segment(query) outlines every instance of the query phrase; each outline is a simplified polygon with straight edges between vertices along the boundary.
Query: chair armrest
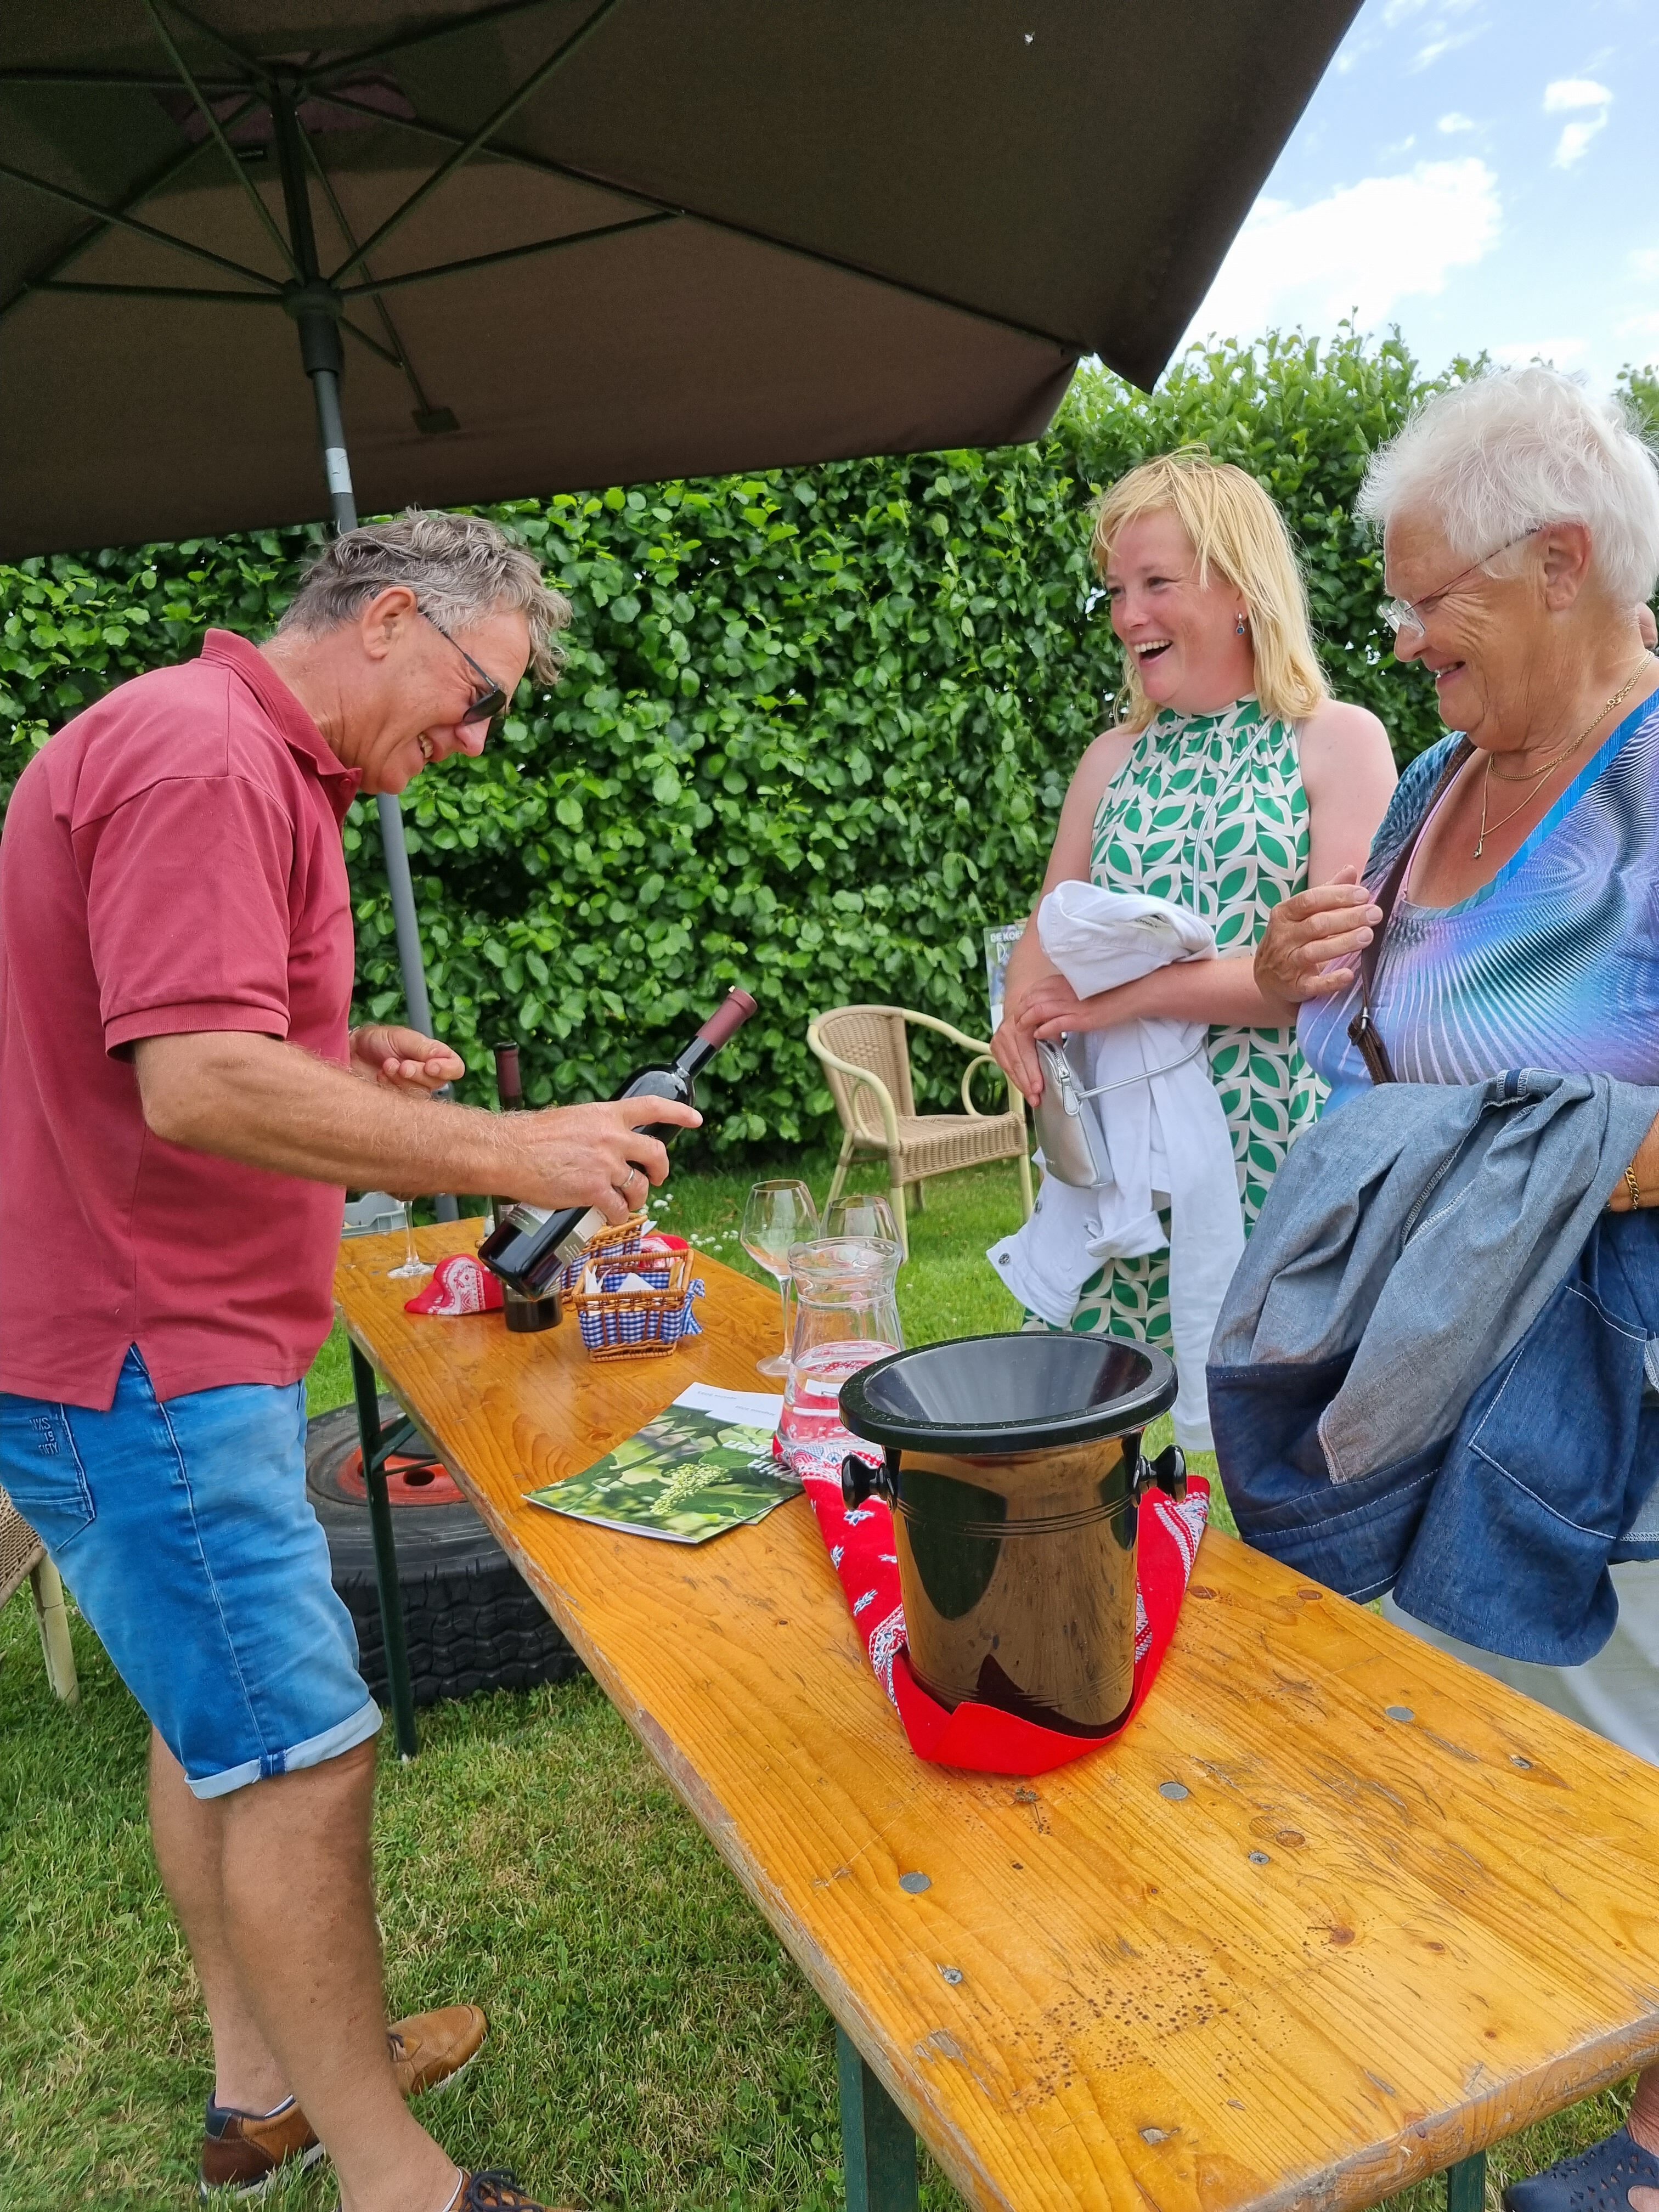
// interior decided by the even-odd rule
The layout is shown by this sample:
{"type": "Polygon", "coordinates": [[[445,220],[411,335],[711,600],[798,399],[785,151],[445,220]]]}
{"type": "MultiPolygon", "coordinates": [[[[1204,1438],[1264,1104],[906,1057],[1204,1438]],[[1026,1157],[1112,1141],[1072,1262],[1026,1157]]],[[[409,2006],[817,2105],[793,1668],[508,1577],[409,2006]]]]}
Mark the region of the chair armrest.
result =
{"type": "Polygon", "coordinates": [[[980,1066],[994,1067],[1002,1077],[1008,1093],[1008,1103],[1004,1112],[1012,1113],[1024,1126],[1025,1104],[1024,1097],[1013,1079],[987,1051],[979,1054],[969,1063],[962,1078],[961,1094],[965,1112],[973,1118],[992,1118],[980,1114],[971,1097],[971,1080],[980,1066]]]}
{"type": "Polygon", "coordinates": [[[896,1008],[907,1024],[917,1024],[943,1036],[966,1051],[981,1056],[989,1053],[989,1041],[973,1038],[938,1018],[907,1008],[896,1008]]]}
{"type": "Polygon", "coordinates": [[[972,1079],[981,1066],[993,1067],[1007,1080],[1006,1073],[988,1052],[982,1052],[971,1060],[963,1074],[960,1089],[964,1112],[972,1118],[986,1118],[975,1106],[971,1095],[972,1079]]]}
{"type": "Polygon", "coordinates": [[[854,1097],[857,1085],[863,1085],[873,1091],[880,1110],[888,1146],[896,1152],[900,1146],[896,1104],[887,1086],[870,1071],[835,1054],[822,1041],[816,1022],[810,1024],[806,1037],[810,1048],[823,1065],[832,1067],[854,1083],[854,1097]]]}

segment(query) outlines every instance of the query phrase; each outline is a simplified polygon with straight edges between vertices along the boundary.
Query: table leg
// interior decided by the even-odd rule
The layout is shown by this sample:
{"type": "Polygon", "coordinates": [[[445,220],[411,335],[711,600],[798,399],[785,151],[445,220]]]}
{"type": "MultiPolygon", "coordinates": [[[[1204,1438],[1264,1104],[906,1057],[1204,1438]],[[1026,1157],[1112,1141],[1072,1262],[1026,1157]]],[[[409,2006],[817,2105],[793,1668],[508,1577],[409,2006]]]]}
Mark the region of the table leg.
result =
{"type": "Polygon", "coordinates": [[[386,1448],[381,1433],[376,1381],[373,1368],[353,1343],[349,1351],[375,1559],[376,1577],[396,1740],[403,1760],[413,1759],[418,1749],[392,1516],[385,1471],[386,1448]]]}
{"type": "Polygon", "coordinates": [[[916,2142],[911,2128],[839,2025],[836,2031],[841,2113],[848,2212],[914,2212],[917,2204],[916,2142]]]}
{"type": "Polygon", "coordinates": [[[1446,2169],[1447,2212],[1484,2212],[1486,2193],[1486,2154],[1482,2150],[1446,2169]]]}

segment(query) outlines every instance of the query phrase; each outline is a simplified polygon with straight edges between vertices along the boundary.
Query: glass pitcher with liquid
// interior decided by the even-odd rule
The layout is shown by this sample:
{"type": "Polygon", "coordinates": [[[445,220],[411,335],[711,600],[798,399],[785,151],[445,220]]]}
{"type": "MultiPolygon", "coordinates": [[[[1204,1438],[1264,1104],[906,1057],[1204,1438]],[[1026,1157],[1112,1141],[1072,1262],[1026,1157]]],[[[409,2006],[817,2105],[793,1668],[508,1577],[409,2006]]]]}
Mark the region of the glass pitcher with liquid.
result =
{"type": "Polygon", "coordinates": [[[904,1347],[896,1304],[896,1276],[902,1255],[899,1243],[868,1237],[823,1238],[793,1245],[787,1253],[795,1316],[780,1436],[786,1445],[830,1443],[842,1432],[838,1396],[842,1384],[859,1370],[904,1347]]]}

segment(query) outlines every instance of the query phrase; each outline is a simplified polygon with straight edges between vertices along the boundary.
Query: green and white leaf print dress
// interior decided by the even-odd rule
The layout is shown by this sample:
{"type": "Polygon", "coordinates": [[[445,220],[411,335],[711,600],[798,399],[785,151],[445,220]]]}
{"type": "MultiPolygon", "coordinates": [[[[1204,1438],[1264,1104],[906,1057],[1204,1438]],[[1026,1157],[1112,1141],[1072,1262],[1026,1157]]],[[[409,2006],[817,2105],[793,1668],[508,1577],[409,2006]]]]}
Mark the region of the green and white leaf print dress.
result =
{"type": "MultiPolygon", "coordinates": [[[[1103,798],[1095,820],[1091,874],[1099,886],[1164,897],[1194,910],[1212,925],[1221,955],[1255,946],[1277,903],[1307,885],[1309,817],[1294,726],[1267,716],[1252,696],[1214,715],[1188,716],[1163,709],[1139,736],[1127,762],[1103,798]]],[[[1325,1089],[1304,1060],[1294,1030],[1216,1027],[1208,1032],[1208,1063],[1231,1133],[1247,1235],[1291,1144],[1317,1116],[1325,1089]]],[[[1075,1334],[1121,1335],[1166,1343],[1170,1336],[1168,1249],[1145,1256],[1110,1261],[1084,1285],[1070,1327],[1075,1334]]]]}

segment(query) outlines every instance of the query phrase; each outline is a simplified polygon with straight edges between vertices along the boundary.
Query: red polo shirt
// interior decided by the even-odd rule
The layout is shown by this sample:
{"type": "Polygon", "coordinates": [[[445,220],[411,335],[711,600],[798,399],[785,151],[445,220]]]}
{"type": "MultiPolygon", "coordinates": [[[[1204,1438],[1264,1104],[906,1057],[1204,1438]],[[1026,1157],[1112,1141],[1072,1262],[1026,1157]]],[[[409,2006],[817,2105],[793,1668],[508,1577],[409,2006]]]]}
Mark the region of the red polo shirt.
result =
{"type": "Polygon", "coordinates": [[[346,1063],[355,951],[340,826],[360,780],[331,754],[314,723],[253,645],[228,632],[209,631],[199,660],[131,680],[71,721],[32,760],[15,787],[0,841],[0,1391],[108,1409],[128,1346],[137,1344],[161,1399],[226,1384],[289,1384],[305,1374],[331,1322],[331,1278],[343,1215],[341,1189],[235,1164],[161,1140],[145,1125],[130,1048],[136,1040],[183,1032],[245,1030],[283,1039],[335,1063],[346,1063]]]}

